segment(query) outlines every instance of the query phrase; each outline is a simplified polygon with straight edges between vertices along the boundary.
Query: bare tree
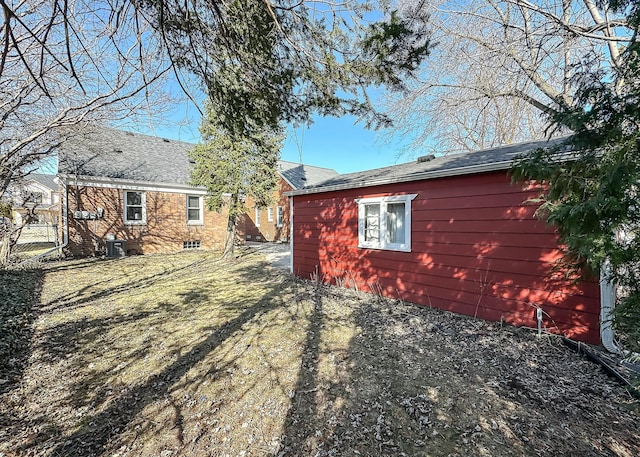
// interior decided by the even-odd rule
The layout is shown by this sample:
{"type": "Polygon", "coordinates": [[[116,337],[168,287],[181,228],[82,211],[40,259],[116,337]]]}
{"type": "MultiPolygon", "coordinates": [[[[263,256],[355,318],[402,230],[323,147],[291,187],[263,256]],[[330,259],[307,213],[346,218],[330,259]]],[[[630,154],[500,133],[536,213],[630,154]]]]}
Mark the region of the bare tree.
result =
{"type": "Polygon", "coordinates": [[[403,7],[418,8],[423,17],[428,15],[433,34],[431,56],[418,80],[410,81],[407,93],[390,95],[386,101],[388,114],[397,120],[398,131],[413,139],[413,146],[424,146],[438,152],[469,150],[516,142],[543,136],[550,116],[560,108],[573,106],[572,81],[576,64],[588,61],[597,66],[619,66],[620,49],[635,38],[624,17],[609,10],[608,3],[594,0],[471,0],[467,2],[444,0],[429,2],[414,0],[402,0],[403,7]]]}
{"type": "MultiPolygon", "coordinates": [[[[104,123],[132,117],[165,104],[166,96],[162,88],[171,69],[170,61],[162,58],[161,45],[150,26],[133,13],[131,4],[81,0],[0,0],[1,24],[0,37],[0,200],[20,206],[19,194],[9,195],[8,190],[17,189],[28,175],[47,161],[53,160],[53,151],[75,131],[69,127],[89,123],[104,123]]],[[[19,226],[3,223],[0,239],[2,254],[0,261],[6,262],[10,249],[15,243],[24,224],[30,222],[27,216],[19,226]]]]}
{"type": "Polygon", "coordinates": [[[365,17],[388,2],[384,0],[366,0],[352,3],[323,0],[286,0],[249,2],[213,0],[168,0],[157,2],[142,0],[0,0],[2,15],[0,50],[0,199],[11,181],[28,172],[62,140],[60,127],[102,119],[127,118],[142,108],[148,108],[154,83],[172,73],[187,94],[193,91],[184,74],[196,75],[198,85],[225,115],[245,129],[248,119],[275,125],[283,121],[296,122],[308,119],[312,112],[327,114],[353,113],[365,117],[371,113],[371,105],[366,95],[366,85],[383,83],[398,84],[393,65],[396,60],[402,64],[401,73],[411,72],[427,50],[426,39],[413,40],[400,20],[377,26],[365,17]],[[236,68],[236,84],[227,77],[221,82],[217,75],[226,68],[236,68]],[[261,37],[252,49],[246,49],[245,41],[252,36],[261,37]]]}
{"type": "Polygon", "coordinates": [[[161,101],[155,92],[171,68],[168,61],[163,61],[159,43],[148,24],[141,21],[139,16],[128,13],[132,6],[124,2],[114,9],[112,3],[86,0],[0,0],[2,15],[0,50],[0,198],[4,195],[9,185],[32,171],[64,138],[64,127],[89,122],[111,121],[128,117],[161,101]]]}

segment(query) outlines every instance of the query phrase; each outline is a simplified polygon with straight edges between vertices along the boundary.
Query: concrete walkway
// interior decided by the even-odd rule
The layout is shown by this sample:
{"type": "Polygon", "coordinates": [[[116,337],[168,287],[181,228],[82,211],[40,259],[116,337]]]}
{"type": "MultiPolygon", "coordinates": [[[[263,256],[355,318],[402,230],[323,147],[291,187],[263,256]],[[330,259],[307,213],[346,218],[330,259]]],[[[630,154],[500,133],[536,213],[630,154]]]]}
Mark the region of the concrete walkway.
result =
{"type": "Polygon", "coordinates": [[[265,254],[266,260],[273,266],[280,269],[284,269],[288,271],[290,267],[290,245],[286,243],[258,242],[251,242],[247,241],[245,245],[265,254]]]}

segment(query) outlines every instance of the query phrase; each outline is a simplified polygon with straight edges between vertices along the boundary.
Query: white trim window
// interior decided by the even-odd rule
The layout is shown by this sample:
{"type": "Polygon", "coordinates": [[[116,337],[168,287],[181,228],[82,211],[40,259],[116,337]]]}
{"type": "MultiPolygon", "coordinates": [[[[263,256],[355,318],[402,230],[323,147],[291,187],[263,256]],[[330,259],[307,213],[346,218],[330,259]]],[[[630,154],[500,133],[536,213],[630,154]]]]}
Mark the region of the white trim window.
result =
{"type": "Polygon", "coordinates": [[[203,200],[202,196],[196,195],[186,195],[186,205],[187,225],[203,225],[203,200]]]}
{"type": "Polygon", "coordinates": [[[124,220],[125,224],[146,224],[146,193],[139,191],[124,191],[124,220]]]}
{"type": "Polygon", "coordinates": [[[356,199],[358,206],[358,247],[364,248],[411,252],[411,202],[418,194],[400,195],[356,199]]]}
{"type": "Polygon", "coordinates": [[[256,227],[260,227],[260,208],[256,207],[255,210],[255,225],[256,227]]]}
{"type": "Polygon", "coordinates": [[[273,209],[274,208],[270,207],[268,209],[268,222],[273,222],[273,209]]]}
{"type": "Polygon", "coordinates": [[[276,226],[278,227],[282,227],[283,225],[283,207],[281,206],[277,206],[276,217],[276,226]]]}

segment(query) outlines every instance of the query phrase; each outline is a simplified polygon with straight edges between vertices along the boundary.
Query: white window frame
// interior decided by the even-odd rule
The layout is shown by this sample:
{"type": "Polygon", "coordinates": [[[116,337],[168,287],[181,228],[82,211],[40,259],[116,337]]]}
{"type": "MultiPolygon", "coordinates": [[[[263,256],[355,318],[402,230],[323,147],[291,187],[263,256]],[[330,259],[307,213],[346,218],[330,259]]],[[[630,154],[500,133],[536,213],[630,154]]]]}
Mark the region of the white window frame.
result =
{"type": "Polygon", "coordinates": [[[183,249],[185,250],[196,249],[200,249],[201,247],[201,241],[199,240],[190,240],[188,241],[183,241],[183,249]]]}
{"type": "Polygon", "coordinates": [[[188,225],[203,225],[204,221],[203,220],[203,196],[199,195],[190,194],[186,196],[186,219],[188,225]],[[198,202],[199,218],[196,220],[189,220],[189,209],[195,209],[195,207],[189,207],[189,198],[198,198],[198,202]]]}
{"type": "Polygon", "coordinates": [[[406,194],[404,195],[398,195],[379,197],[361,198],[355,200],[358,205],[358,247],[368,249],[390,250],[394,251],[411,252],[411,202],[418,194],[406,194]],[[387,233],[387,204],[404,203],[404,243],[392,243],[388,240],[387,233]],[[379,240],[365,240],[365,206],[374,204],[380,204],[379,240]]]}
{"type": "Polygon", "coordinates": [[[276,211],[276,226],[278,227],[282,227],[283,225],[283,221],[284,217],[283,208],[282,206],[277,206],[276,211]]]}
{"type": "Polygon", "coordinates": [[[268,222],[273,222],[273,209],[274,208],[270,207],[268,209],[268,222]]]}
{"type": "Polygon", "coordinates": [[[146,202],[146,191],[126,190],[123,192],[124,206],[123,204],[124,211],[123,218],[125,224],[130,225],[143,225],[147,223],[146,202]],[[128,213],[127,194],[131,192],[132,193],[141,193],[141,205],[130,205],[133,206],[142,206],[142,219],[138,220],[128,220],[128,213]]]}
{"type": "Polygon", "coordinates": [[[257,207],[255,209],[255,225],[256,227],[260,227],[260,209],[261,208],[257,207]]]}

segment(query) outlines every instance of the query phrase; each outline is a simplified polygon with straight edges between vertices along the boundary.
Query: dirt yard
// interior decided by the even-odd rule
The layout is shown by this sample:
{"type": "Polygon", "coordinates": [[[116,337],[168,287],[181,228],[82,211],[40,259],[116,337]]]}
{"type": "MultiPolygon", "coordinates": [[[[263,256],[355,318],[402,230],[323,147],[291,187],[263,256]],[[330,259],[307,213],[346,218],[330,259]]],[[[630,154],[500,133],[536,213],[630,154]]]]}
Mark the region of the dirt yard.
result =
{"type": "Polygon", "coordinates": [[[176,255],[48,263],[42,272],[0,272],[0,456],[197,456],[640,456],[640,406],[618,383],[552,337],[430,309],[296,280],[267,265],[259,253],[247,253],[234,263],[222,263],[214,254],[188,253],[176,255]]]}

